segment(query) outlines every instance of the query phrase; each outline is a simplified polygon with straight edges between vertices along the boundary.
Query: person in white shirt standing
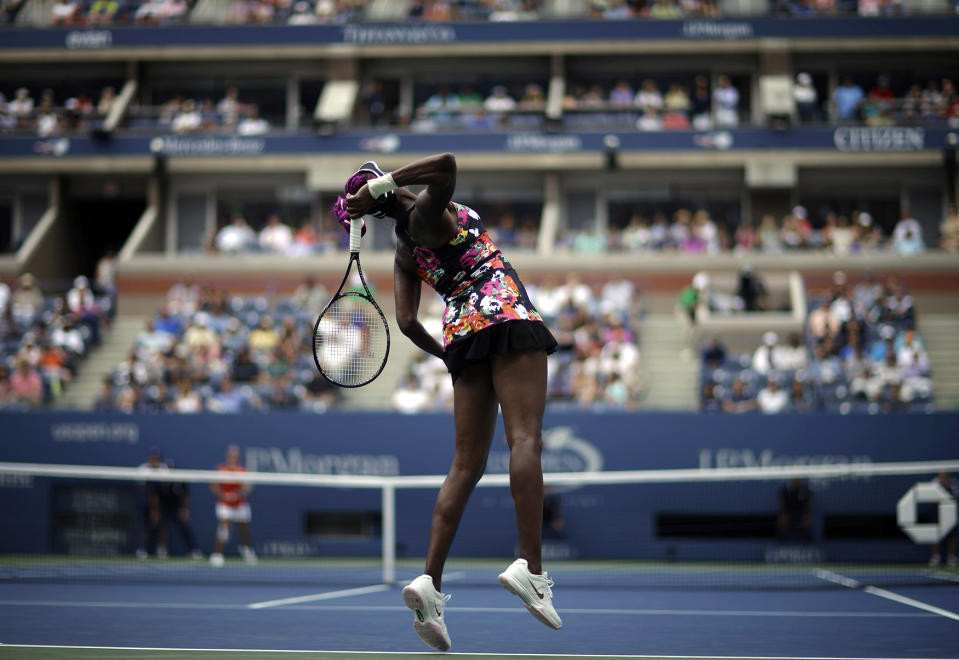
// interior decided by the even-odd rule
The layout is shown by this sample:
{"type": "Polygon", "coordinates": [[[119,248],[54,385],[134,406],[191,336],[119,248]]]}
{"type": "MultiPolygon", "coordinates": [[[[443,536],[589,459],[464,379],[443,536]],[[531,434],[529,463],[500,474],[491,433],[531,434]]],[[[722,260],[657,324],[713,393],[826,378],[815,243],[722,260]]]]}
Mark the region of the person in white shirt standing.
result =
{"type": "Polygon", "coordinates": [[[713,95],[715,104],[715,125],[721,127],[734,127],[738,125],[738,107],[740,96],[738,90],[733,86],[729,77],[725,75],[721,75],[718,80],[718,86],[714,91],[713,95]]]}

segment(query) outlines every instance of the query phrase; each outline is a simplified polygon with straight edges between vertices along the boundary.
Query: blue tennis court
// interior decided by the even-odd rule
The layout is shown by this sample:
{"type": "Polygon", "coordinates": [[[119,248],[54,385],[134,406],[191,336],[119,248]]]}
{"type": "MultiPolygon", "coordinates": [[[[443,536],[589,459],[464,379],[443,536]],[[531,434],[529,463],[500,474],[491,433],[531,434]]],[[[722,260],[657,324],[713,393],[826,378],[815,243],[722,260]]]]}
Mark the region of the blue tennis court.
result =
{"type": "MultiPolygon", "coordinates": [[[[453,595],[446,616],[455,654],[570,656],[869,658],[946,658],[959,656],[959,574],[953,569],[914,568],[883,572],[805,567],[743,575],[735,570],[655,567],[638,569],[579,568],[575,563],[547,566],[555,580],[554,601],[564,620],[563,630],[553,631],[534,620],[517,599],[497,584],[498,563],[481,562],[450,563],[442,590],[453,595]]],[[[211,650],[207,655],[268,658],[295,651],[342,653],[432,653],[411,630],[412,614],[402,604],[399,587],[418,573],[417,566],[406,562],[397,568],[397,586],[377,583],[375,566],[343,564],[312,569],[299,584],[292,579],[298,569],[229,565],[221,573],[203,563],[172,563],[166,582],[161,569],[148,577],[141,567],[128,574],[105,563],[75,569],[34,567],[4,573],[0,585],[0,653],[4,658],[153,657],[207,657],[199,649],[211,650]]]]}

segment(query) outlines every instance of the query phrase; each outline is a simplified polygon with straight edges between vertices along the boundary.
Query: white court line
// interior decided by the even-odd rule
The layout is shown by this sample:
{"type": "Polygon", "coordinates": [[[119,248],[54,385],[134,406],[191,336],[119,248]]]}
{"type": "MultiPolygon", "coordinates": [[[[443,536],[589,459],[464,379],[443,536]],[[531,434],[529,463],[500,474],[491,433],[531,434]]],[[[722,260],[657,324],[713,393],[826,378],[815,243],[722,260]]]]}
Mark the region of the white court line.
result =
{"type": "Polygon", "coordinates": [[[959,614],[924,602],[901,595],[887,590],[872,586],[867,586],[864,591],[880,597],[907,605],[930,612],[959,622],[959,614]]]}
{"type": "Polygon", "coordinates": [[[272,607],[339,598],[379,592],[390,589],[390,585],[384,584],[379,584],[366,587],[348,589],[274,600],[253,603],[246,606],[250,609],[262,609],[272,607]]]}
{"type": "MultiPolygon", "coordinates": [[[[865,657],[813,656],[733,656],[711,655],[595,654],[558,654],[463,652],[446,652],[444,656],[490,657],[566,658],[620,658],[678,660],[943,660],[934,658],[865,657]]],[[[394,656],[424,656],[424,652],[380,651],[337,651],[315,650],[265,649],[194,648],[154,647],[87,646],[71,645],[0,644],[2,648],[24,648],[98,650],[195,652],[285,654],[316,654],[394,656]]]]}
{"type": "MultiPolygon", "coordinates": [[[[662,609],[613,609],[561,608],[562,612],[571,614],[598,615],[681,616],[808,618],[924,618],[933,615],[913,612],[840,611],[712,610],[662,609]]],[[[0,606],[76,607],[81,608],[149,608],[172,609],[249,609],[249,605],[189,603],[110,602],[5,600],[0,602],[0,606]]],[[[293,605],[285,609],[303,611],[405,612],[407,608],[397,605],[293,605]]],[[[450,611],[477,613],[513,613],[524,610],[520,608],[453,606],[450,611]]]]}
{"type": "Polygon", "coordinates": [[[942,616],[959,622],[959,614],[939,607],[880,588],[870,585],[865,585],[854,579],[826,570],[820,570],[813,572],[818,578],[867,593],[889,600],[903,604],[942,616]]]}

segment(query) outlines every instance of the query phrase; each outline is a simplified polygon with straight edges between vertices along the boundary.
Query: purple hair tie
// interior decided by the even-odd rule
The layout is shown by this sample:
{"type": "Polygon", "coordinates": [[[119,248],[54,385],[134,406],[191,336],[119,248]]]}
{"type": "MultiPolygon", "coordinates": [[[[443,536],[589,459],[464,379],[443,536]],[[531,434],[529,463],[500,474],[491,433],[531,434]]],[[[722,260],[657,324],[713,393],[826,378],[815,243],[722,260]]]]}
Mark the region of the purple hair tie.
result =
{"type": "MultiPolygon", "coordinates": [[[[347,233],[350,231],[350,219],[347,207],[347,201],[344,196],[339,196],[333,206],[332,211],[339,223],[347,233]]],[[[361,220],[362,224],[362,228],[361,235],[365,235],[366,229],[365,220],[361,220]]]]}

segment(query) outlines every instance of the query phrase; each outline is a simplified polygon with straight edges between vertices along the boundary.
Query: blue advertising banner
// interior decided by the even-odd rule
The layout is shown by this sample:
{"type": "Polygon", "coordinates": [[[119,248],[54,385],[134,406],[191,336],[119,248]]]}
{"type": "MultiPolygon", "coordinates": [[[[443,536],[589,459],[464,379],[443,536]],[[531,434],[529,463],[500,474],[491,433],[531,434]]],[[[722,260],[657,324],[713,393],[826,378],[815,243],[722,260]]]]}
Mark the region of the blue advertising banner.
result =
{"type": "Polygon", "coordinates": [[[193,136],[117,135],[105,140],[84,136],[45,138],[15,136],[0,138],[0,158],[29,157],[52,159],[97,156],[146,156],[157,153],[176,158],[193,158],[214,156],[249,157],[298,154],[438,152],[448,150],[460,152],[539,153],[573,153],[605,150],[604,141],[610,134],[619,138],[619,151],[681,151],[718,152],[733,150],[773,151],[782,150],[822,150],[849,153],[881,153],[939,151],[944,147],[948,131],[943,128],[899,127],[804,127],[787,130],[774,130],[759,128],[707,131],[529,133],[525,132],[439,133],[430,134],[353,132],[327,136],[312,134],[288,134],[253,137],[200,135],[193,136]]]}
{"type": "Polygon", "coordinates": [[[147,26],[27,29],[4,29],[0,34],[0,50],[54,48],[73,50],[98,50],[121,48],[234,46],[245,49],[272,46],[318,46],[340,44],[373,46],[384,45],[420,45],[621,41],[708,40],[731,41],[777,38],[830,39],[841,38],[885,38],[894,39],[943,36],[954,37],[959,31],[959,18],[952,16],[921,17],[897,16],[865,18],[856,17],[795,19],[785,18],[600,21],[570,21],[366,24],[299,26],[274,25],[254,26],[147,26]]]}
{"type": "MultiPolygon", "coordinates": [[[[0,414],[0,461],[92,465],[139,466],[153,446],[180,468],[210,469],[223,460],[228,445],[239,445],[246,468],[260,472],[369,475],[376,476],[445,474],[452,458],[453,427],[450,415],[334,414],[319,416],[296,414],[244,415],[0,414]]],[[[545,419],[543,465],[546,472],[695,468],[706,471],[718,468],[781,465],[808,465],[958,459],[959,414],[848,416],[825,415],[737,416],[681,414],[565,413],[549,413],[545,419]]],[[[596,558],[761,559],[776,540],[762,535],[738,537],[733,526],[720,539],[683,531],[682,525],[751,520],[774,525],[780,482],[711,483],[690,483],[556,488],[567,530],[550,545],[562,556],[596,558]]],[[[256,547],[263,555],[378,555],[379,535],[357,540],[313,535],[305,522],[315,515],[349,513],[379,515],[379,491],[258,485],[250,496],[256,547]]],[[[934,478],[929,476],[853,478],[809,483],[814,499],[815,532],[827,559],[919,561],[928,551],[899,533],[867,540],[846,538],[835,522],[853,516],[877,526],[895,524],[896,502],[914,483],[934,478]]],[[[56,549],[50,523],[65,481],[0,475],[0,552],[46,552],[56,549]]],[[[512,556],[515,525],[508,488],[479,488],[471,501],[453,551],[460,556],[512,556]]],[[[436,489],[397,491],[398,555],[423,556],[436,489]]],[[[209,551],[214,537],[213,494],[206,486],[192,484],[192,518],[201,546],[209,551]]],[[[136,502],[138,485],[74,480],[66,482],[94,501],[97,492],[125,502],[136,502]]],[[[497,431],[487,465],[487,473],[508,473],[509,455],[502,426],[497,431]]],[[[136,544],[142,512],[127,511],[132,526],[127,543],[136,544]]]]}

